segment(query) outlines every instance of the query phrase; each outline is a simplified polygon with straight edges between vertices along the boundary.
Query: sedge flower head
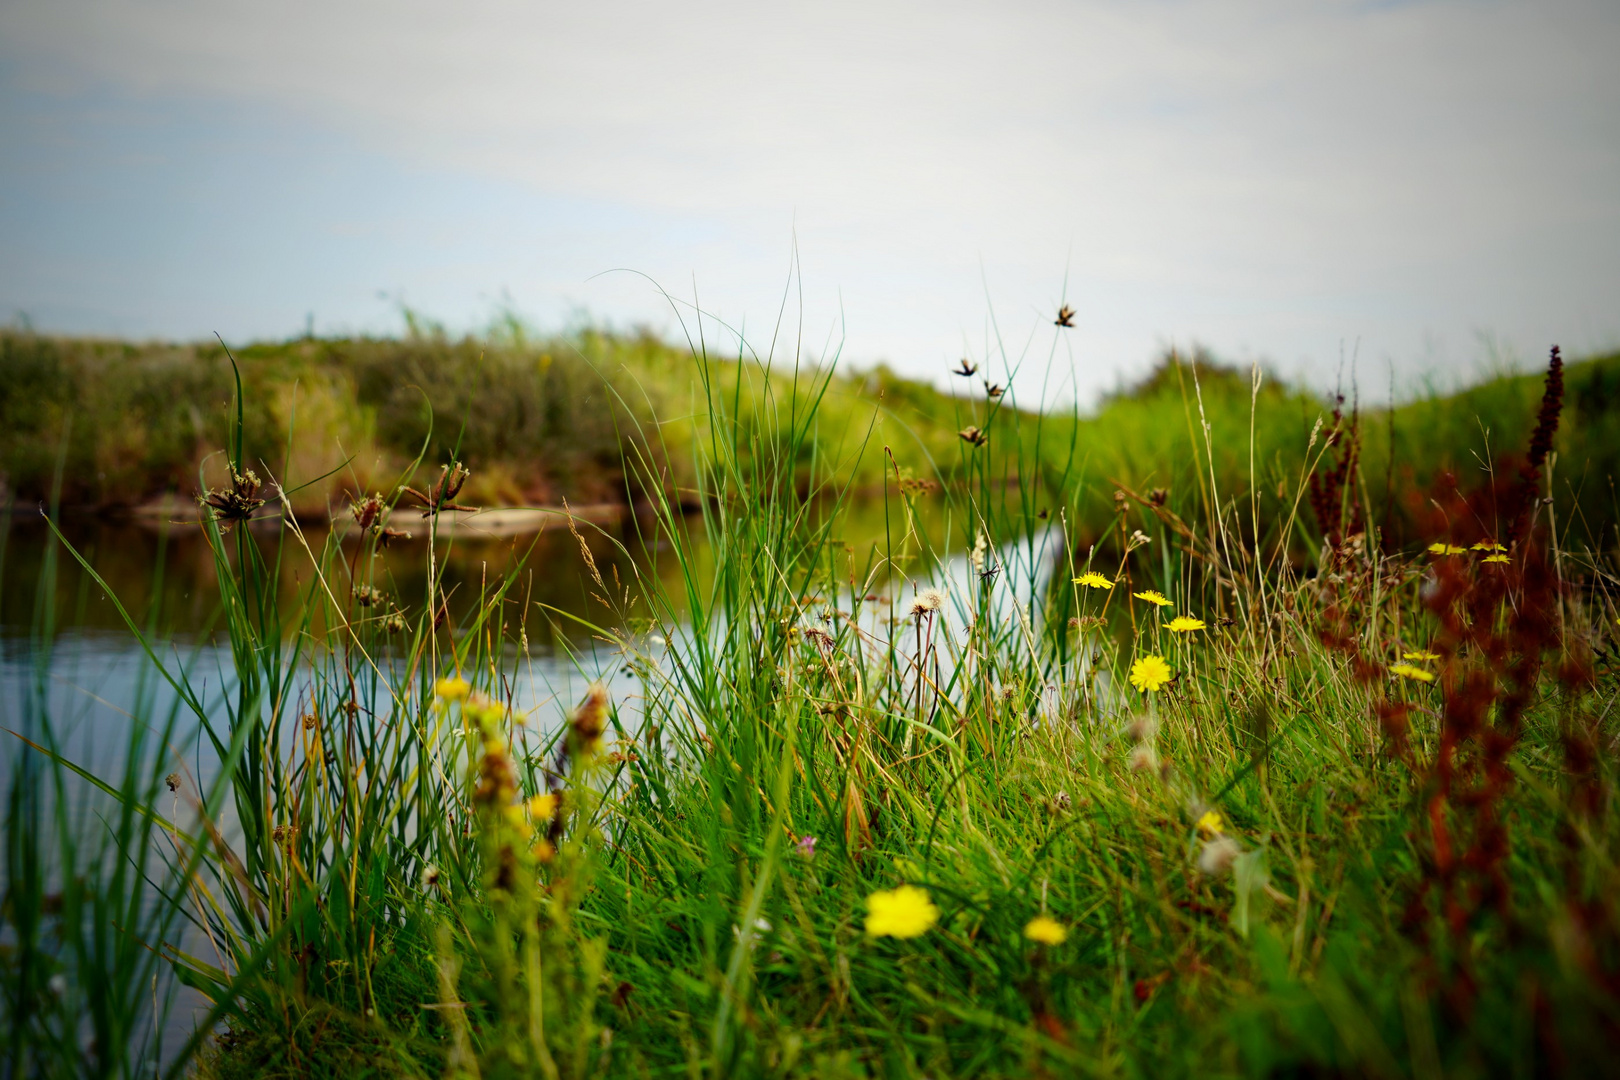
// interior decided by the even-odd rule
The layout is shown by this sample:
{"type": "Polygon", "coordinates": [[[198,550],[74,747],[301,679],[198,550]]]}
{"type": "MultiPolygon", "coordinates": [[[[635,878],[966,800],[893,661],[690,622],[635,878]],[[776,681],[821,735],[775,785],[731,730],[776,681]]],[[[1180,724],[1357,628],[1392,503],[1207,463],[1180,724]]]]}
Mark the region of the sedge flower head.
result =
{"type": "Polygon", "coordinates": [[[1225,823],[1218,811],[1212,809],[1204,812],[1196,822],[1196,829],[1203,837],[1212,838],[1225,833],[1225,823]]]}
{"type": "Polygon", "coordinates": [[[1169,682],[1172,676],[1171,669],[1162,657],[1155,655],[1149,655],[1140,658],[1133,663],[1129,676],[1130,684],[1142,692],[1156,692],[1169,682]]]}
{"type": "Polygon", "coordinates": [[[873,892],[867,899],[868,915],[866,921],[866,934],[870,937],[910,938],[920,936],[936,924],[940,913],[924,889],[911,885],[902,885],[893,890],[873,892]]]}
{"type": "Polygon", "coordinates": [[[527,807],[531,818],[537,823],[550,820],[554,815],[558,800],[557,795],[553,793],[535,795],[527,801],[527,807]]]}
{"type": "Polygon", "coordinates": [[[1511,561],[1508,555],[1500,553],[1496,553],[1485,556],[1482,562],[1486,563],[1501,564],[1505,564],[1511,561]]]}
{"type": "Polygon", "coordinates": [[[437,679],[434,685],[434,695],[441,700],[452,701],[464,699],[470,691],[470,684],[464,679],[457,677],[437,679]]]}
{"type": "Polygon", "coordinates": [[[1203,620],[1186,616],[1177,616],[1168,624],[1167,629],[1174,633],[1188,633],[1205,629],[1206,625],[1203,620]]]}
{"type": "Polygon", "coordinates": [[[1389,670],[1393,674],[1410,680],[1428,683],[1434,682],[1435,674],[1408,664],[1397,664],[1391,666],[1389,670]]]}
{"type": "Polygon", "coordinates": [[[1026,938],[1044,945],[1053,946],[1062,945],[1068,938],[1068,929],[1046,914],[1036,916],[1027,923],[1023,932],[1026,938]]]}
{"type": "Polygon", "coordinates": [[[1460,546],[1445,543],[1437,541],[1428,546],[1427,550],[1432,554],[1439,555],[1455,555],[1464,553],[1466,549],[1460,546]]]}
{"type": "Polygon", "coordinates": [[[1426,662],[1434,661],[1440,659],[1439,654],[1429,651],[1410,651],[1402,654],[1402,659],[1407,661],[1426,662]]]}
{"type": "Polygon", "coordinates": [[[489,733],[498,732],[503,721],[509,716],[504,705],[480,694],[468,695],[463,706],[463,718],[468,726],[489,733]]]}
{"type": "Polygon", "coordinates": [[[1137,598],[1146,601],[1160,607],[1172,606],[1172,602],[1160,592],[1153,590],[1148,590],[1132,594],[1137,598]]]}
{"type": "Polygon", "coordinates": [[[1113,582],[1103,575],[1096,572],[1087,572],[1073,579],[1073,583],[1091,588],[1110,590],[1113,588],[1113,582]]]}

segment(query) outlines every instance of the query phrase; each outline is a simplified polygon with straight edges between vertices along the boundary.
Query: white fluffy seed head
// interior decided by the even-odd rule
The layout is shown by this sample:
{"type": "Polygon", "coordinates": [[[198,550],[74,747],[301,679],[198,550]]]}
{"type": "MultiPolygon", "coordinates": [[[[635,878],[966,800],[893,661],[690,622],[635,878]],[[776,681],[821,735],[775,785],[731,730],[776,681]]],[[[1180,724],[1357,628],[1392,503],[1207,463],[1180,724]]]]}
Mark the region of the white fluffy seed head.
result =
{"type": "Polygon", "coordinates": [[[1204,844],[1198,860],[1198,868],[1202,873],[1214,876],[1222,875],[1230,871],[1238,856],[1242,853],[1242,849],[1236,840],[1226,836],[1219,836],[1204,844]]]}

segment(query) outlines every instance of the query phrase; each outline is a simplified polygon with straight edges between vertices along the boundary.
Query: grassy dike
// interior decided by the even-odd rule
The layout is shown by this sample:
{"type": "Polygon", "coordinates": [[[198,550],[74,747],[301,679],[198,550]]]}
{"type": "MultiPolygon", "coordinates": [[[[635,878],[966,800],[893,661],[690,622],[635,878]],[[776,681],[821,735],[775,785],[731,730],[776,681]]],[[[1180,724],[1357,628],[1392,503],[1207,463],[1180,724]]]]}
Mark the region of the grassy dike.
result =
{"type": "MultiPolygon", "coordinates": [[[[1536,1076],[1604,1068],[1620,1025],[1614,548],[1547,499],[1588,467],[1565,451],[1592,366],[1491,389],[1492,471],[1442,468],[1470,460],[1464,421],[1395,426],[1395,468],[1378,468],[1371,417],[1358,442],[1286,390],[1168,368],[1157,385],[1104,407],[1109,440],[1029,417],[970,441],[945,422],[934,467],[884,485],[889,535],[872,547],[843,532],[882,446],[834,443],[842,381],[825,374],[778,382],[749,364],[686,359],[692,381],[677,422],[636,427],[621,462],[680,567],[672,579],[597,577],[598,636],[619,658],[607,681],[575,707],[518,715],[509,694],[534,619],[517,571],[485,583],[482,604],[452,625],[437,620],[443,539],[425,546],[426,586],[394,613],[357,602],[377,587],[390,500],[354,507],[365,549],[308,545],[294,506],[245,474],[287,441],[255,434],[249,379],[205,527],[221,581],[235,676],[222,706],[204,700],[201,675],[151,649],[181,704],[132,728],[123,777],[82,777],[59,752],[47,710],[32,709],[7,797],[4,1004],[12,1074],[141,1073],[154,1049],[139,1009],[160,967],[205,990],[227,1034],[184,1048],[206,1076],[1536,1076]],[[193,778],[170,749],[195,725],[227,767],[193,778]],[[269,556],[239,522],[278,505],[283,526],[269,556]],[[303,560],[299,605],[276,603],[277,563],[303,560]],[[49,795],[89,783],[102,813],[74,817],[49,795]],[[1393,505],[1401,541],[1368,532],[1393,505]]],[[[428,516],[467,495],[456,470],[423,468],[428,516]]],[[[55,615],[45,607],[35,648],[48,649],[55,615]]]]}
{"type": "MultiPolygon", "coordinates": [[[[256,343],[238,349],[248,466],[287,489],[292,506],[307,522],[344,509],[354,494],[428,482],[436,465],[455,457],[472,469],[462,501],[479,507],[650,504],[648,481],[689,502],[698,484],[693,455],[714,456],[718,438],[751,452],[762,406],[819,387],[814,419],[792,464],[799,490],[808,490],[814,468],[834,472],[869,495],[910,479],[960,485],[974,472],[957,433],[972,425],[992,434],[1005,452],[997,467],[1027,472],[1031,497],[1053,512],[1065,506],[1076,543],[1107,538],[1116,490],[1168,489],[1176,501],[1200,489],[1251,503],[1246,525],[1288,518],[1317,422],[1330,434],[1335,403],[1266,376],[1258,382],[1201,354],[1166,358],[1148,378],[1086,411],[1038,411],[1010,394],[991,400],[985,392],[1018,358],[975,358],[972,378],[951,377],[957,397],[884,369],[838,375],[708,356],[707,368],[737,391],[732,398],[708,403],[692,352],[651,338],[588,331],[544,340],[513,324],[497,324],[486,336],[457,339],[426,331],[401,339],[317,339],[256,343]],[[624,463],[650,454],[658,466],[638,475],[624,463]],[[406,475],[419,458],[426,470],[406,475]]],[[[0,329],[0,478],[21,506],[59,498],[64,505],[120,513],[172,494],[182,505],[198,491],[199,468],[214,487],[229,481],[219,449],[237,418],[234,369],[219,343],[169,344],[57,338],[0,329]]],[[[1407,499],[1448,470],[1468,483],[1527,439],[1541,385],[1536,375],[1501,375],[1456,392],[1426,392],[1392,410],[1341,402],[1341,448],[1355,425],[1356,470],[1371,524],[1392,539],[1409,539],[1425,510],[1407,499]]],[[[1565,465],[1553,495],[1564,513],[1579,514],[1580,538],[1598,548],[1620,520],[1620,504],[1610,479],[1620,470],[1620,355],[1570,363],[1570,393],[1555,447],[1565,465]]],[[[1310,555],[1313,538],[1295,536],[1296,554],[1310,555]]]]}

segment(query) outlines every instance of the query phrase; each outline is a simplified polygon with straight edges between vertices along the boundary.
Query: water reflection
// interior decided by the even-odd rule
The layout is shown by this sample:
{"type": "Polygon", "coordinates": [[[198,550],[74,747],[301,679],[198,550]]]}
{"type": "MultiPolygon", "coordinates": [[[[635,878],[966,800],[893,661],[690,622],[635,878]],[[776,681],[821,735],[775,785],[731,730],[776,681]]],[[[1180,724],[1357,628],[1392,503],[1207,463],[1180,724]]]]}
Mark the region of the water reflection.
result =
{"type": "MultiPolygon", "coordinates": [[[[62,533],[106,587],[59,548],[42,520],[17,516],[0,536],[0,713],[22,730],[48,717],[65,757],[102,776],[117,776],[131,727],[185,712],[124,623],[112,596],[151,634],[166,667],[183,670],[209,716],[222,716],[235,687],[234,661],[219,617],[220,595],[214,562],[201,530],[68,518],[62,533]],[[45,611],[53,612],[52,633],[42,634],[45,611]]],[[[590,627],[637,634],[648,653],[691,649],[690,625],[684,618],[687,574],[700,596],[707,593],[718,557],[695,516],[683,523],[684,565],[648,522],[628,519],[570,530],[562,523],[523,537],[490,537],[465,529],[434,547],[433,563],[442,567],[451,634],[501,580],[515,574],[503,633],[513,705],[537,714],[529,732],[543,739],[596,677],[612,678],[622,724],[636,728],[639,684],[622,679],[621,653],[590,627]],[[668,640],[654,639],[639,583],[651,577],[662,584],[668,640]]],[[[1061,559],[1061,537],[1045,525],[1018,538],[983,537],[935,503],[870,500],[847,506],[824,553],[827,602],[862,614],[862,628],[875,642],[914,625],[905,613],[918,588],[933,584],[947,595],[941,631],[959,637],[975,613],[1034,638],[1053,569],[1061,559]]],[[[369,580],[411,619],[425,610],[430,559],[422,536],[384,551],[369,580]]],[[[252,532],[245,537],[276,570],[281,610],[290,618],[316,583],[311,556],[287,533],[252,532]]],[[[166,751],[194,788],[206,787],[219,770],[212,748],[184,718],[166,751]]],[[[177,1047],[204,1012],[198,995],[164,986],[164,1045],[177,1047]]],[[[358,579],[365,579],[357,543],[337,541],[323,528],[303,534],[311,550],[336,541],[358,579]]],[[[0,750],[0,787],[21,744],[8,739],[0,750]]],[[[237,837],[234,814],[227,805],[218,824],[229,840],[237,837]]],[[[315,676],[294,677],[294,694],[315,676]]],[[[819,605],[806,605],[805,619],[818,617],[819,605]]],[[[201,940],[182,943],[200,953],[201,940]]]]}
{"type": "MultiPolygon", "coordinates": [[[[205,537],[197,526],[112,522],[90,517],[66,517],[60,523],[64,537],[91,566],[136,621],[162,637],[189,640],[218,633],[219,583],[205,537]]],[[[453,621],[476,608],[480,593],[498,586],[504,575],[521,571],[519,594],[538,609],[586,617],[592,604],[581,551],[581,540],[604,574],[631,581],[629,552],[643,548],[637,523],[630,519],[607,526],[580,526],[576,536],[561,526],[518,537],[487,537],[466,529],[439,543],[436,554],[453,621]]],[[[34,624],[51,534],[45,522],[32,514],[15,516],[5,533],[0,578],[0,637],[28,636],[34,624]]],[[[380,553],[374,569],[356,561],[360,546],[346,537],[342,542],[345,570],[352,565],[358,581],[370,581],[409,616],[419,614],[427,594],[428,562],[424,531],[415,540],[395,543],[380,553]]],[[[128,633],[115,605],[70,554],[58,551],[53,599],[56,625],[85,633],[128,633]]],[[[292,533],[257,529],[249,534],[261,557],[278,572],[281,610],[288,616],[299,608],[303,592],[315,584],[312,560],[292,533]]],[[[540,617],[528,627],[529,637],[545,648],[554,644],[552,621],[540,617]]],[[[318,554],[333,538],[323,526],[303,530],[304,543],[318,554]]],[[[583,638],[586,633],[562,621],[559,632],[583,638]]],[[[348,581],[327,582],[336,590],[348,589],[348,581]]]]}

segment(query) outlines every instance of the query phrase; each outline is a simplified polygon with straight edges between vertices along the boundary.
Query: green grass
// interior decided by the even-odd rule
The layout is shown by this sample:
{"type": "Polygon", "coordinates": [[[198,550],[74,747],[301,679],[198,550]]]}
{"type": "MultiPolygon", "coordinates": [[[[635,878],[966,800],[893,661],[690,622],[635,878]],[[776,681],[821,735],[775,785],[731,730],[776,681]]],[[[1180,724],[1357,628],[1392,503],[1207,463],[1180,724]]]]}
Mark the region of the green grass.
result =
{"type": "MultiPolygon", "coordinates": [[[[1067,506],[1073,540],[1090,545],[1111,525],[1116,480],[1141,492],[1166,487],[1178,513],[1211,517],[1210,499],[1249,503],[1248,522],[1287,520],[1313,428],[1334,403],[1267,375],[1260,383],[1204,354],[1165,358],[1149,377],[1089,410],[1034,411],[1012,395],[989,403],[979,385],[1029,363],[1020,355],[978,356],[976,377],[950,380],[965,397],[954,397],[886,369],[837,374],[790,362],[761,365],[747,345],[704,364],[736,393],[711,396],[703,389],[691,348],[640,336],[587,331],[543,339],[508,319],[481,337],[454,339],[420,325],[404,339],[309,339],[251,344],[236,351],[245,392],[241,419],[256,469],[270,463],[306,522],[345,505],[352,492],[386,489],[413,459],[442,462],[452,451],[473,470],[464,501],[485,506],[648,501],[648,481],[690,502],[699,457],[714,457],[721,439],[748,453],[796,454],[791,467],[801,491],[812,485],[812,460],[868,493],[911,477],[960,486],[980,470],[956,433],[971,424],[992,433],[1004,479],[1023,469],[1029,496],[1054,511],[1067,506]],[[789,449],[760,412],[767,397],[786,400],[824,379],[813,422],[789,449]],[[636,476],[624,463],[652,452],[658,465],[636,476]],[[299,432],[289,454],[279,452],[289,427],[299,432]]],[[[236,419],[232,366],[223,347],[58,338],[0,329],[0,474],[21,504],[49,499],[59,457],[64,461],[62,498],[68,506],[127,507],[173,492],[186,499],[197,492],[199,468],[216,487],[228,481],[217,455],[236,419]]],[[[1430,387],[1393,411],[1369,405],[1359,411],[1361,477],[1372,524],[1400,543],[1419,532],[1409,497],[1449,469],[1469,483],[1527,437],[1540,391],[1538,376],[1506,374],[1449,394],[1430,387]]],[[[1569,404],[1556,446],[1567,467],[1553,493],[1563,512],[1580,512],[1580,540],[1600,548],[1620,520],[1612,479],[1620,463],[1620,355],[1571,364],[1569,404]]]]}
{"type": "MultiPolygon", "coordinates": [[[[445,542],[434,540],[406,633],[388,638],[352,601],[381,564],[374,533],[359,556],[288,522],[270,547],[208,521],[236,677],[222,709],[204,704],[193,677],[154,656],[226,768],[212,795],[188,790],[176,815],[154,793],[170,763],[150,753],[99,797],[149,831],[107,835],[116,852],[167,851],[178,912],[208,929],[210,956],[160,954],[214,999],[229,1030],[197,1063],[202,1076],[552,1076],[1533,1075],[1604,1068],[1620,1022],[1620,900],[1615,863],[1615,549],[1598,531],[1582,546],[1561,503],[1541,504],[1506,565],[1422,548],[1507,537],[1516,474],[1499,458],[1496,488],[1455,494],[1426,479],[1470,460],[1463,422],[1397,412],[1393,475],[1374,454],[1380,421],[1365,416],[1363,463],[1330,498],[1329,529],[1400,506],[1404,543],[1322,546],[1309,483],[1344,451],[1311,436],[1318,406],[1295,392],[1171,366],[1151,385],[1070,422],[1006,413],[978,448],[942,420],[931,468],[882,486],[884,539],[873,545],[856,496],[896,467],[842,402],[848,383],[827,372],[786,375],[698,355],[684,399],[609,380],[629,480],[652,504],[647,536],[673,545],[675,575],[599,578],[592,631],[616,658],[603,714],[590,705],[519,718],[508,705],[531,623],[561,615],[524,603],[519,569],[489,579],[471,613],[437,626],[445,542]],[[915,938],[870,937],[867,898],[904,883],[926,889],[939,919],[915,938]],[[985,571],[953,586],[939,609],[911,606],[983,534],[985,571]],[[1178,677],[1152,693],[1127,685],[1135,661],[1162,656],[1178,677]],[[1129,595],[1152,587],[1206,629],[1175,636],[1166,611],[1129,595]],[[1433,684],[1390,675],[1403,652],[1432,649],[1433,684]],[[1031,941],[1024,928],[1043,912],[1068,931],[1060,945],[1031,941]],[[636,412],[644,401],[678,409],[678,423],[653,424],[636,412]],[[1086,566],[1118,582],[1108,591],[1069,583],[1086,566]],[[286,566],[300,567],[296,605],[281,596],[286,566]],[[1116,479],[1144,497],[1113,499],[1116,479]]],[[[20,1008],[60,952],[8,953],[5,1004],[22,1073],[97,1071],[103,1059],[64,1046],[20,1008]]],[[[39,939],[28,845],[99,833],[91,822],[47,824],[17,809],[8,818],[7,931],[39,939]]],[[[1511,379],[1480,389],[1495,452],[1523,451],[1538,391],[1511,379]]],[[[225,446],[232,471],[289,454],[298,427],[255,435],[251,388],[225,446]]],[[[148,977],[133,959],[75,958],[68,1002],[109,963],[113,988],[148,977]]],[[[1566,456],[1537,475],[1540,492],[1578,479],[1566,456]]],[[[1579,418],[1591,367],[1570,369],[1568,414],[1579,418]]],[[[171,926],[134,923],[126,937],[162,950],[171,926]]],[[[102,1071],[134,1073],[138,1052],[102,1071]]]]}

